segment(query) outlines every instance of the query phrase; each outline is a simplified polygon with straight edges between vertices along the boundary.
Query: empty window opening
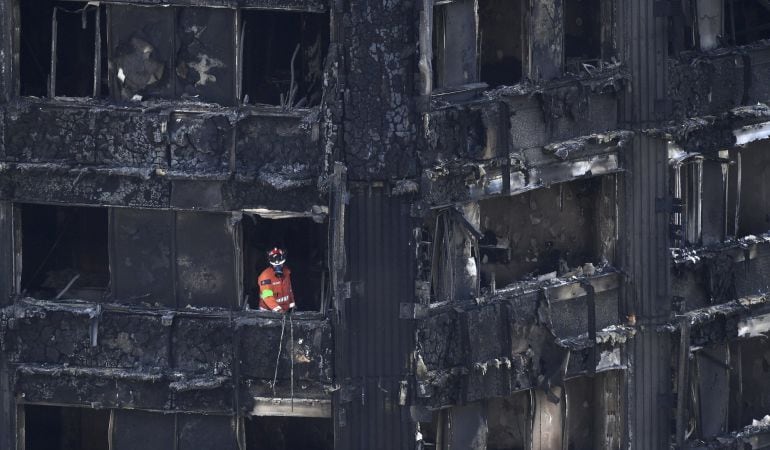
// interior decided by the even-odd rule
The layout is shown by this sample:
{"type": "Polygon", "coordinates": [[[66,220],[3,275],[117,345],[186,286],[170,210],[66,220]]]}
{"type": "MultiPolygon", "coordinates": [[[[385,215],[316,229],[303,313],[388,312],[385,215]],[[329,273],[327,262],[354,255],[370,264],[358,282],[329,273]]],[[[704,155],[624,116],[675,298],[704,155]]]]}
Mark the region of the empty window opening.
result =
{"type": "Polygon", "coordinates": [[[20,53],[20,95],[37,96],[47,96],[89,97],[101,95],[103,86],[102,71],[106,63],[106,58],[102,58],[104,46],[102,41],[103,31],[104,13],[100,7],[83,2],[32,2],[21,2],[20,9],[21,18],[20,53]]]}
{"type": "Polygon", "coordinates": [[[323,78],[323,67],[329,40],[329,18],[327,14],[256,10],[242,10],[243,33],[242,102],[275,105],[286,107],[308,107],[318,105],[321,101],[323,78]]]}
{"type": "Polygon", "coordinates": [[[477,230],[464,216],[460,210],[452,208],[440,210],[424,224],[420,246],[420,267],[421,281],[426,282],[429,289],[421,294],[423,302],[461,301],[476,297],[478,293],[478,279],[477,272],[479,251],[477,230]]]}
{"type": "Polygon", "coordinates": [[[770,39],[770,3],[764,0],[725,0],[724,9],[725,7],[725,27],[730,38],[733,44],[738,45],[744,45],[756,41],[766,39],[770,39]]]}
{"type": "Polygon", "coordinates": [[[311,450],[332,450],[334,446],[334,431],[331,419],[317,418],[291,417],[254,416],[245,420],[246,450],[292,450],[296,449],[311,450]]]}
{"type": "Polygon", "coordinates": [[[104,297],[109,283],[107,221],[107,210],[103,208],[71,207],[26,204],[21,206],[22,212],[22,275],[21,282],[23,293],[41,299],[74,298],[89,300],[99,300],[104,297]]]}
{"type": "Polygon", "coordinates": [[[250,216],[243,219],[243,255],[244,291],[249,297],[249,307],[256,310],[259,306],[260,289],[256,282],[262,271],[270,267],[268,259],[268,252],[275,247],[284,250],[286,258],[285,267],[290,268],[290,278],[297,311],[321,311],[323,306],[328,306],[329,299],[326,243],[328,228],[326,223],[318,223],[309,218],[265,219],[258,216],[250,216]]]}
{"type": "Polygon", "coordinates": [[[523,2],[518,0],[479,0],[478,10],[479,18],[479,36],[481,47],[480,63],[481,81],[486,83],[491,87],[514,84],[522,79],[523,67],[522,62],[524,53],[523,38],[524,21],[523,2]]]}
{"type": "Polygon", "coordinates": [[[563,183],[515,196],[480,201],[480,224],[483,235],[479,242],[482,288],[504,287],[514,282],[549,278],[558,276],[591,275],[600,271],[602,267],[612,263],[617,239],[615,190],[616,176],[605,176],[563,183]]]}
{"type": "Polygon", "coordinates": [[[110,411],[87,408],[63,407],[31,405],[24,405],[25,450],[69,450],[73,449],[86,450],[106,450],[110,449],[108,437],[109,433],[110,411]]]}
{"type": "MultiPolygon", "coordinates": [[[[433,59],[432,63],[433,73],[433,84],[437,89],[475,83],[478,79],[477,54],[477,35],[478,19],[476,13],[475,0],[450,0],[437,2],[433,10],[433,59]]],[[[493,41],[490,45],[495,46],[493,41]]]]}
{"type": "Polygon", "coordinates": [[[583,65],[587,64],[598,67],[598,62],[601,58],[601,32],[602,28],[600,0],[566,0],[564,6],[565,10],[564,19],[564,45],[566,68],[568,72],[577,73],[584,72],[583,65]]]}

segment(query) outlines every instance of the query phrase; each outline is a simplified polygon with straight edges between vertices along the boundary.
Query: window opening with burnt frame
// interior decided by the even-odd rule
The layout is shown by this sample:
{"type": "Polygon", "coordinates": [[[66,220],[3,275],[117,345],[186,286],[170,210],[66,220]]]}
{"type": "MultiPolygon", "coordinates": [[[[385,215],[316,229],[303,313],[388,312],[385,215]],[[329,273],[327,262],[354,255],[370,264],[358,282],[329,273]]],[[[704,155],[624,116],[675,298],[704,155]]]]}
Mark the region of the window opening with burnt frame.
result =
{"type": "Polygon", "coordinates": [[[463,213],[453,207],[438,210],[426,220],[420,232],[418,271],[418,281],[420,302],[424,304],[467,300],[478,296],[478,278],[477,273],[479,249],[478,242],[480,236],[474,226],[463,217],[463,213]]]}
{"type": "Polygon", "coordinates": [[[669,187],[672,200],[671,219],[671,238],[673,247],[702,246],[713,245],[738,236],[738,213],[740,198],[740,156],[737,151],[720,150],[701,153],[679,153],[670,160],[670,172],[669,187]]]}
{"type": "Polygon", "coordinates": [[[70,1],[55,1],[45,0],[39,1],[21,0],[19,4],[20,23],[18,45],[20,69],[19,74],[19,87],[21,96],[54,97],[100,97],[106,93],[106,42],[104,38],[106,26],[106,15],[103,7],[91,3],[70,1]]]}
{"type": "Polygon", "coordinates": [[[523,64],[527,50],[525,46],[525,6],[522,0],[438,0],[433,3],[432,50],[433,86],[438,90],[463,86],[470,87],[479,82],[485,83],[490,87],[515,84],[523,78],[523,64]]]}
{"type": "Polygon", "coordinates": [[[21,282],[22,294],[43,299],[61,299],[72,298],[99,301],[107,295],[110,275],[108,249],[108,216],[106,208],[88,207],[65,207],[30,204],[20,204],[22,218],[21,231],[22,236],[21,245],[22,265],[21,282]]]}
{"type": "Polygon", "coordinates": [[[242,42],[242,75],[241,102],[246,103],[276,105],[288,108],[317,106],[321,101],[323,82],[323,67],[329,43],[329,14],[243,9],[241,13],[243,44],[242,42]]]}
{"type": "Polygon", "coordinates": [[[270,266],[266,255],[272,248],[278,247],[285,251],[286,265],[291,271],[291,282],[296,304],[296,311],[325,311],[330,305],[330,284],[327,266],[328,256],[327,248],[328,230],[328,222],[318,223],[312,218],[302,217],[274,219],[248,214],[242,219],[243,233],[243,291],[248,297],[248,305],[250,309],[259,309],[259,288],[256,283],[261,272],[270,266]]]}
{"type": "Polygon", "coordinates": [[[479,241],[480,259],[480,283],[482,290],[494,291],[517,282],[546,280],[551,278],[599,274],[613,264],[617,237],[617,212],[616,191],[617,175],[607,175],[561,183],[514,196],[493,198],[480,201],[480,230],[483,235],[479,241]]]}
{"type": "Polygon", "coordinates": [[[703,157],[698,155],[684,161],[675,163],[672,168],[671,172],[670,187],[674,205],[671,221],[672,233],[672,244],[676,247],[695,246],[701,244],[702,220],[701,208],[703,167],[703,157]]]}
{"type": "Polygon", "coordinates": [[[116,100],[131,101],[166,99],[183,99],[229,105],[240,103],[264,104],[293,108],[311,107],[320,104],[323,90],[323,70],[330,37],[329,14],[264,10],[169,6],[153,7],[124,4],[97,5],[78,1],[19,0],[20,30],[18,47],[20,64],[19,79],[21,96],[111,97],[116,100]]]}
{"type": "Polygon", "coordinates": [[[28,404],[23,407],[24,447],[25,450],[61,450],[70,449],[93,450],[106,450],[110,449],[109,438],[110,410],[103,410],[88,408],[35,405],[28,404]]]}
{"type": "Polygon", "coordinates": [[[601,0],[565,0],[564,7],[564,39],[565,73],[585,73],[592,68],[599,68],[602,57],[602,27],[601,0]]]}
{"type": "Polygon", "coordinates": [[[734,219],[737,237],[744,237],[748,235],[760,235],[770,232],[770,151],[770,140],[754,141],[743,147],[739,147],[732,150],[732,159],[736,162],[731,167],[731,177],[736,180],[731,197],[735,199],[734,203],[738,206],[733,208],[730,217],[734,219]]]}
{"type": "Polygon", "coordinates": [[[770,3],[766,0],[723,0],[724,13],[723,11],[725,33],[729,38],[729,43],[735,45],[745,45],[759,40],[770,39],[770,3]]]}
{"type": "Polygon", "coordinates": [[[522,80],[523,64],[527,50],[525,44],[525,8],[523,0],[478,0],[480,55],[480,80],[492,87],[504,85],[512,85],[522,80]]]}

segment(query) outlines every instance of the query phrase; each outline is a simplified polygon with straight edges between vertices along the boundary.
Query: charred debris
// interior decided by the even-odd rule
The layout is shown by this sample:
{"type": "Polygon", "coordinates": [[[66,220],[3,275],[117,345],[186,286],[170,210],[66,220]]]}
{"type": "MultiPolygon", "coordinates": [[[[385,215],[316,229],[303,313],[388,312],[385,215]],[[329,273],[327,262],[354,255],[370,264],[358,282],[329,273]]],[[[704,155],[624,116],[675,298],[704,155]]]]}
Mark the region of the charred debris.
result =
{"type": "Polygon", "coordinates": [[[110,2],[1,0],[0,13],[0,449],[486,449],[757,449],[770,447],[770,300],[770,272],[770,7],[765,0],[536,0],[411,0],[374,2],[307,0],[115,0],[110,2]],[[255,280],[274,244],[286,247],[300,310],[290,317],[256,310],[255,280]]]}

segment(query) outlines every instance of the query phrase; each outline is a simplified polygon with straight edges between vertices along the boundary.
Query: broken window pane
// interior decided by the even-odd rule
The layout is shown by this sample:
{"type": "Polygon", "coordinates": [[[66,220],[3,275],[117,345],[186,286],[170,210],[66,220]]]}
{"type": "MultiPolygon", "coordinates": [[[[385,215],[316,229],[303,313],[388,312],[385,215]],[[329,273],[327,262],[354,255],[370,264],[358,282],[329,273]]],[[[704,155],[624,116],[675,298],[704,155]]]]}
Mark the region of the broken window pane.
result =
{"type": "Polygon", "coordinates": [[[22,212],[22,289],[28,295],[42,299],[71,298],[91,300],[100,300],[105,296],[109,280],[108,245],[108,224],[106,208],[66,207],[26,204],[21,206],[22,212]]]}
{"type": "Polygon", "coordinates": [[[770,145],[766,140],[754,142],[738,150],[739,160],[737,170],[741,171],[737,177],[740,183],[738,195],[739,206],[738,217],[738,238],[751,234],[758,235],[770,231],[770,198],[767,194],[770,190],[770,153],[768,149],[770,145]]]}
{"type": "Polygon", "coordinates": [[[530,448],[528,444],[531,433],[531,402],[530,391],[522,391],[507,397],[490,399],[487,403],[487,419],[489,431],[487,449],[492,450],[524,450],[530,448]]]}
{"type": "Polygon", "coordinates": [[[187,99],[231,105],[235,100],[235,10],[220,8],[170,7],[143,7],[128,5],[110,5],[110,76],[112,97],[125,100],[166,99],[187,99]]]}
{"type": "Polygon", "coordinates": [[[110,411],[84,408],[30,405],[24,405],[24,424],[25,450],[56,450],[69,449],[106,450],[110,448],[108,436],[110,416],[110,411]]]}
{"type": "Polygon", "coordinates": [[[177,98],[188,98],[230,105],[235,101],[235,69],[235,11],[221,8],[176,8],[176,42],[178,46],[175,65],[177,98]]]}
{"type": "Polygon", "coordinates": [[[522,79],[522,63],[525,50],[523,43],[524,17],[524,9],[523,2],[519,0],[479,0],[478,6],[479,22],[479,37],[481,48],[480,63],[481,81],[486,83],[491,87],[514,84],[522,79]]]}
{"type": "Polygon", "coordinates": [[[286,267],[291,268],[291,282],[297,311],[320,311],[324,302],[328,302],[329,297],[326,247],[328,228],[326,223],[318,223],[310,218],[298,218],[268,219],[257,216],[247,216],[242,220],[243,228],[243,292],[249,295],[249,306],[253,309],[259,308],[259,288],[256,284],[257,279],[263,270],[270,267],[267,257],[268,251],[275,247],[284,249],[286,257],[286,267]]]}
{"type": "Polygon", "coordinates": [[[329,40],[329,16],[325,14],[303,13],[281,11],[243,10],[241,15],[244,29],[243,36],[242,101],[250,103],[277,105],[288,107],[306,107],[318,105],[321,99],[323,78],[323,66],[329,40]]]}
{"type": "Polygon", "coordinates": [[[565,0],[564,47],[567,72],[578,73],[583,72],[583,64],[589,64],[593,66],[598,66],[598,62],[601,58],[601,29],[602,31],[600,0],[565,0]]]}
{"type": "Polygon", "coordinates": [[[264,449],[277,450],[290,450],[294,449],[313,450],[332,450],[334,446],[334,431],[331,419],[295,417],[252,416],[245,421],[246,450],[260,450],[264,449]]]}
{"type": "Polygon", "coordinates": [[[188,306],[197,307],[210,307],[232,308],[238,306],[237,291],[238,293],[236,269],[235,225],[230,214],[180,211],[176,213],[175,246],[176,244],[177,306],[183,308],[188,306]]]}
{"type": "Polygon", "coordinates": [[[123,410],[115,409],[114,414],[110,450],[166,450],[176,448],[176,414],[164,414],[135,410],[123,410]]]}
{"type": "Polygon", "coordinates": [[[450,0],[436,3],[433,13],[434,17],[433,26],[433,83],[436,88],[442,88],[472,83],[478,80],[476,31],[478,22],[474,0],[450,0]]]}
{"type": "Polygon", "coordinates": [[[124,100],[151,98],[174,98],[174,89],[172,72],[175,49],[173,44],[175,7],[144,7],[114,4],[109,6],[109,40],[110,44],[109,67],[110,90],[112,98],[124,100]]]}

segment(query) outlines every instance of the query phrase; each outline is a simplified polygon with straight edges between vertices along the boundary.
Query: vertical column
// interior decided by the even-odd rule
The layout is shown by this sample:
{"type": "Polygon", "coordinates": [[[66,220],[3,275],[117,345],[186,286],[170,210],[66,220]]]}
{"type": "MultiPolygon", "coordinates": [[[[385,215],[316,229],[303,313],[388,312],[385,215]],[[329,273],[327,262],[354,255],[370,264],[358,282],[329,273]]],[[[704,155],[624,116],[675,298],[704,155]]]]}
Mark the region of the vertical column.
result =
{"type": "Polygon", "coordinates": [[[671,311],[668,255],[668,214],[660,205],[667,194],[666,154],[666,143],[646,136],[636,136],[630,151],[626,154],[625,199],[625,236],[623,265],[629,277],[623,291],[623,299],[627,314],[636,316],[637,334],[630,344],[628,398],[629,435],[632,449],[654,449],[667,448],[670,437],[670,420],[673,408],[671,400],[670,335],[656,331],[657,327],[668,319],[671,311]]]}
{"type": "MultiPolygon", "coordinates": [[[[673,411],[671,392],[671,336],[657,332],[657,326],[668,319],[671,309],[670,293],[668,212],[663,206],[668,195],[667,151],[666,142],[648,136],[639,131],[628,151],[624,153],[623,209],[620,252],[627,280],[623,287],[622,306],[626,314],[635,316],[638,333],[629,345],[629,364],[626,405],[627,410],[629,449],[654,449],[668,448],[671,435],[670,425],[673,411]]],[[[655,17],[655,2],[647,0],[618,1],[618,46],[623,63],[628,67],[630,79],[621,98],[620,117],[622,126],[637,130],[656,126],[666,117],[666,101],[667,17],[655,17]]]]}
{"type": "MultiPolygon", "coordinates": [[[[10,303],[14,288],[14,262],[15,254],[13,242],[14,233],[13,216],[13,204],[8,201],[0,201],[0,307],[6,306],[10,303]]],[[[10,450],[15,448],[15,405],[11,390],[11,382],[5,352],[0,352],[0,450],[10,450]]]]}

